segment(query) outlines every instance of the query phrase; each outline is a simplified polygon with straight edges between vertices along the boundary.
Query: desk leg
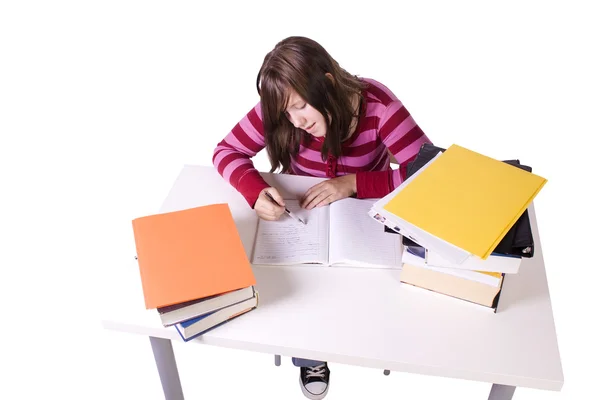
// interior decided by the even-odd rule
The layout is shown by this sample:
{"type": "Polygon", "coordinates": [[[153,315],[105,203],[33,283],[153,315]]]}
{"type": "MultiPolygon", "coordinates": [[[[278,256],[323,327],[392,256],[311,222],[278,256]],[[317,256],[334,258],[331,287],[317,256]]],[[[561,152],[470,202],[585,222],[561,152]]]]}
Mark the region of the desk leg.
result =
{"type": "Polygon", "coordinates": [[[516,387],[514,386],[510,386],[498,384],[493,384],[490,393],[488,400],[511,400],[515,391],[516,387]]]}
{"type": "Polygon", "coordinates": [[[150,337],[151,344],[156,364],[159,374],[163,390],[165,396],[165,400],[183,400],[184,398],[173,350],[172,344],[170,340],[156,337],[150,337]]]}

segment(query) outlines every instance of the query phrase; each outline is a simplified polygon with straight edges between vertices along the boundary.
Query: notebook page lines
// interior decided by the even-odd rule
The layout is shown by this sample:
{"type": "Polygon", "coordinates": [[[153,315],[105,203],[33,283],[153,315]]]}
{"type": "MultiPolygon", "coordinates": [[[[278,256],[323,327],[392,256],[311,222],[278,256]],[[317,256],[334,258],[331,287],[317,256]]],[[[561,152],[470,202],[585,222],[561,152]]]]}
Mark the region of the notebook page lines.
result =
{"type": "Polygon", "coordinates": [[[331,207],[331,262],[349,261],[353,264],[386,267],[401,267],[401,247],[400,236],[384,232],[382,225],[372,219],[367,213],[375,201],[364,199],[355,199],[349,198],[334,203],[331,207]]]}
{"type": "Polygon", "coordinates": [[[276,221],[259,220],[252,263],[257,264],[285,264],[308,263],[321,263],[326,264],[328,260],[328,237],[329,211],[327,207],[316,208],[311,210],[302,209],[297,200],[285,200],[287,208],[304,220],[307,224],[302,224],[286,215],[282,215],[280,219],[276,221]]]}

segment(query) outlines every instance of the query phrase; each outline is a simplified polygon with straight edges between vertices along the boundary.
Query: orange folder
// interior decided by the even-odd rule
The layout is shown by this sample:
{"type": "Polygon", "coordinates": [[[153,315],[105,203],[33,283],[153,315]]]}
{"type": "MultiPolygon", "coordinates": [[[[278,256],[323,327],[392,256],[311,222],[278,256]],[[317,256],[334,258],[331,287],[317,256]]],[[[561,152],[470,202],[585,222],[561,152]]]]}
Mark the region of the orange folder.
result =
{"type": "Polygon", "coordinates": [[[136,218],[132,222],[139,267],[146,309],[152,309],[206,297],[254,285],[256,281],[229,208],[227,204],[216,204],[136,218]]]}

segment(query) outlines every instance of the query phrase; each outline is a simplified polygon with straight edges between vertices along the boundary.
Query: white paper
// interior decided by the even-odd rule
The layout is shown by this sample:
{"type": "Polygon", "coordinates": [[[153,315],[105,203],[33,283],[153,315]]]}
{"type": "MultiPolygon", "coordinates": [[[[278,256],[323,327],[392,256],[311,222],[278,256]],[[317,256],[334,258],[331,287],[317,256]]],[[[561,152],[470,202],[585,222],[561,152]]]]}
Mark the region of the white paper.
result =
{"type": "Polygon", "coordinates": [[[302,224],[287,215],[282,215],[280,219],[276,221],[260,220],[258,225],[252,264],[273,264],[328,263],[328,249],[329,207],[321,207],[308,210],[301,208],[298,200],[286,200],[285,203],[287,208],[304,220],[307,224],[302,224]]]}
{"type": "Polygon", "coordinates": [[[336,202],[330,206],[330,263],[355,266],[367,266],[385,268],[395,267],[400,268],[402,263],[401,258],[402,253],[401,236],[385,232],[382,225],[370,217],[368,213],[375,200],[347,198],[336,202]]]}
{"type": "Polygon", "coordinates": [[[374,203],[372,210],[370,212],[371,215],[378,214],[385,218],[385,224],[392,229],[394,229],[415,242],[428,249],[434,250],[454,264],[459,264],[465,261],[471,254],[471,253],[435,236],[424,230],[415,226],[393,214],[386,211],[383,207],[401,191],[441,154],[441,152],[397,187],[394,191],[374,203]]]}

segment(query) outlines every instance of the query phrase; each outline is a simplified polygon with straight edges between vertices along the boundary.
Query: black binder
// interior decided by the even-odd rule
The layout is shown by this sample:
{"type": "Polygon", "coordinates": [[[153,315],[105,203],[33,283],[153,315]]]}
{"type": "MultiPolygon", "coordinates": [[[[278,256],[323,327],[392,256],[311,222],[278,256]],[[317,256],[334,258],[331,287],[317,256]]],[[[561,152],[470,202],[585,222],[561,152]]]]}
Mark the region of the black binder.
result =
{"type": "MultiPolygon", "coordinates": [[[[534,251],[534,244],[530,221],[527,208],[492,252],[500,254],[514,255],[529,258],[533,257],[534,251]]],[[[422,145],[415,159],[411,162],[407,164],[407,178],[411,176],[439,153],[446,150],[427,143],[422,145]]],[[[505,160],[504,162],[532,173],[532,168],[528,166],[520,164],[520,160],[505,160]]],[[[409,239],[403,236],[403,244],[410,246],[420,246],[409,239]]],[[[385,232],[398,233],[386,227],[385,232]]]]}

